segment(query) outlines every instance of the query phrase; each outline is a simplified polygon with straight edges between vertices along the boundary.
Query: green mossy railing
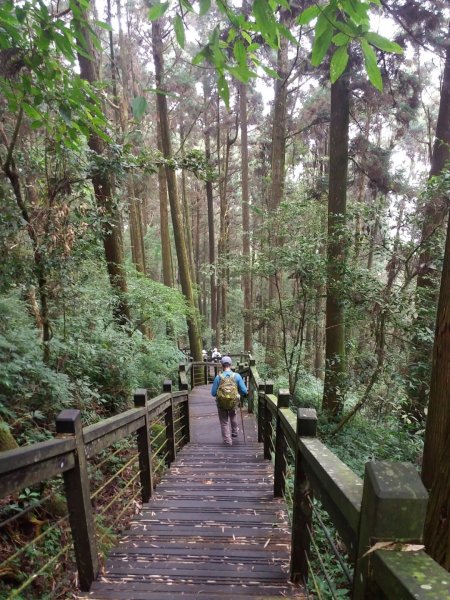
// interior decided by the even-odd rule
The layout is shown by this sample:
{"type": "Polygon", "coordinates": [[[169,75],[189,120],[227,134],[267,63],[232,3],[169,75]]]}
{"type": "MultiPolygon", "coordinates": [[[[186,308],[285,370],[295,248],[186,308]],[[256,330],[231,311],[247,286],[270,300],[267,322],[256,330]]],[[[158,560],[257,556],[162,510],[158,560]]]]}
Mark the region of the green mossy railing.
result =
{"type": "Polygon", "coordinates": [[[298,409],[296,415],[290,407],[289,391],[280,389],[277,398],[273,393],[273,384],[260,378],[254,361],[250,356],[247,363],[239,366],[239,371],[247,380],[249,391],[249,411],[257,410],[258,438],[264,445],[264,457],[274,460],[274,496],[284,495],[289,456],[294,456],[294,473],[292,508],[292,543],[290,576],[293,581],[307,580],[309,572],[312,524],[313,498],[319,499],[345,544],[354,567],[351,600],[445,600],[450,597],[450,574],[421,549],[425,515],[428,496],[415,467],[411,464],[395,462],[370,462],[366,464],[364,479],[360,478],[328,449],[316,436],[317,420],[315,409],[298,409]]]}

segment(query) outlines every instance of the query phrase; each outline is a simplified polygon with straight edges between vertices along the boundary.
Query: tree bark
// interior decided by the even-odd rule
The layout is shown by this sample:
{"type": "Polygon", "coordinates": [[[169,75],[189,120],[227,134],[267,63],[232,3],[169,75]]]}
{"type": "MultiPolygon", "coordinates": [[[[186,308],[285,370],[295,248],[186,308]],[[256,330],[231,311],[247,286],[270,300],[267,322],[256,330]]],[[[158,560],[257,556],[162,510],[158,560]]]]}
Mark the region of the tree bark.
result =
{"type": "MultiPolygon", "coordinates": [[[[419,334],[424,330],[431,328],[432,318],[429,307],[435,307],[438,297],[439,275],[433,265],[435,261],[436,249],[433,245],[436,232],[442,229],[448,213],[448,199],[440,193],[429,199],[425,207],[421,238],[422,249],[419,258],[419,273],[417,278],[416,299],[418,316],[413,327],[418,333],[413,340],[413,349],[410,361],[410,375],[413,385],[409,385],[409,411],[419,420],[423,419],[428,397],[428,387],[427,383],[433,348],[426,336],[419,334]]],[[[447,47],[438,117],[429,177],[431,179],[439,174],[444,170],[450,155],[450,50],[447,47]]]]}
{"type": "MultiPolygon", "coordinates": [[[[163,283],[168,287],[173,287],[172,254],[170,238],[167,183],[164,165],[160,165],[158,169],[158,185],[159,197],[160,219],[161,253],[162,251],[162,269],[163,283]]],[[[163,153],[161,138],[160,124],[158,117],[157,130],[157,142],[158,150],[163,153]]]]}
{"type": "MultiPolygon", "coordinates": [[[[102,219],[102,238],[110,283],[117,297],[117,301],[113,311],[116,321],[121,325],[126,325],[131,319],[127,297],[127,286],[123,258],[122,241],[120,225],[120,217],[113,198],[113,190],[110,174],[102,170],[97,170],[93,176],[92,180],[97,207],[102,219]]],[[[78,53],[78,59],[81,78],[92,84],[98,80],[98,70],[89,30],[87,24],[88,16],[86,11],[82,11],[82,21],[74,20],[78,33],[82,40],[81,43],[87,56],[78,53]]],[[[92,132],[89,137],[88,142],[89,148],[96,154],[100,156],[105,152],[105,143],[97,134],[92,132]]]]}
{"type": "MultiPolygon", "coordinates": [[[[132,94],[135,87],[134,81],[130,84],[130,73],[134,72],[132,67],[133,57],[129,47],[129,39],[125,39],[122,26],[122,22],[121,1],[117,0],[116,4],[119,29],[120,67],[122,79],[122,97],[119,101],[116,86],[116,79],[115,72],[116,68],[112,35],[112,29],[110,32],[111,64],[111,68],[114,92],[114,101],[116,106],[120,106],[120,110],[114,109],[117,115],[116,120],[122,131],[122,136],[125,137],[128,129],[128,123],[129,115],[128,111],[129,101],[129,93],[131,88],[132,94]]],[[[126,184],[129,215],[130,238],[132,261],[137,271],[146,274],[145,248],[141,208],[140,200],[136,196],[136,189],[132,173],[128,175],[126,184]]],[[[111,27],[110,4],[110,0],[108,0],[108,13],[109,17],[108,22],[111,27]]]]}
{"type": "Polygon", "coordinates": [[[242,192],[242,220],[243,230],[242,237],[243,259],[243,266],[242,283],[244,298],[244,350],[252,353],[252,307],[251,284],[250,226],[249,201],[249,179],[248,156],[247,93],[247,87],[244,83],[240,83],[240,114],[241,136],[241,170],[242,192]]]}
{"type": "MultiPolygon", "coordinates": [[[[193,290],[188,257],[182,223],[182,218],[177,189],[176,175],[173,169],[166,166],[165,168],[169,200],[170,205],[181,287],[188,306],[188,313],[187,317],[190,348],[191,354],[196,361],[202,360],[202,354],[201,339],[198,324],[197,313],[193,290]]],[[[164,71],[162,39],[160,21],[152,21],[152,35],[153,55],[155,71],[155,78],[158,89],[164,90],[163,75],[164,71]]],[[[167,159],[172,158],[172,151],[169,126],[167,99],[165,94],[157,94],[157,107],[160,125],[161,141],[164,157],[167,159]]]]}
{"type": "MultiPolygon", "coordinates": [[[[279,77],[275,83],[275,92],[272,131],[271,176],[271,186],[269,198],[269,209],[273,217],[279,206],[284,193],[285,173],[286,127],[287,86],[288,68],[288,45],[286,37],[281,37],[277,60],[277,72],[279,77]]],[[[278,319],[271,315],[267,323],[266,363],[274,368],[278,364],[280,352],[279,343],[279,332],[278,319]]],[[[269,275],[269,293],[268,300],[269,308],[273,310],[278,297],[277,284],[281,275],[278,271],[269,275]]],[[[277,248],[281,241],[276,229],[269,235],[269,247],[277,248]]],[[[282,11],[282,19],[286,12],[282,11]]]]}
{"type": "Polygon", "coordinates": [[[444,446],[445,448],[440,460],[436,466],[436,476],[430,492],[425,523],[424,534],[424,541],[427,553],[431,555],[434,560],[450,571],[450,458],[448,450],[450,443],[450,435],[448,435],[444,446]]]}
{"type": "Polygon", "coordinates": [[[330,156],[328,210],[327,280],[326,321],[326,334],[325,371],[323,409],[333,415],[339,414],[343,407],[346,369],[345,362],[345,318],[341,287],[343,274],[345,270],[346,248],[343,229],[345,225],[346,211],[349,120],[349,94],[348,77],[345,73],[331,87],[330,156]]]}
{"type": "MultiPolygon", "coordinates": [[[[210,299],[211,313],[210,326],[213,333],[212,346],[218,345],[219,341],[216,336],[217,322],[217,295],[215,266],[215,233],[214,218],[213,189],[211,181],[206,181],[205,185],[206,189],[207,204],[208,224],[209,260],[211,270],[210,279],[210,299]]],[[[211,97],[212,89],[206,73],[203,79],[204,109],[204,132],[205,156],[208,163],[211,161],[211,137],[210,132],[211,122],[209,105],[211,101],[211,97]]]]}

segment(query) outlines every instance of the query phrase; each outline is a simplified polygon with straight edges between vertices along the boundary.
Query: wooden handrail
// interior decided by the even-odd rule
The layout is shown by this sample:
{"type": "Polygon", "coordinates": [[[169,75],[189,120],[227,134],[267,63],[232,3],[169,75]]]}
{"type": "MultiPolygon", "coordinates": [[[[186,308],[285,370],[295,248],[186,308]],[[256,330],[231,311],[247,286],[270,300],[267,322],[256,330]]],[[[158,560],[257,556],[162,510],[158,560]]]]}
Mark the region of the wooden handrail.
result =
{"type": "Polygon", "coordinates": [[[377,550],[370,552],[372,541],[421,542],[427,498],[427,494],[414,467],[403,463],[367,462],[365,478],[361,479],[320,441],[315,436],[317,418],[313,409],[299,409],[297,416],[287,407],[286,392],[281,391],[278,399],[273,395],[273,383],[262,381],[256,368],[254,360],[250,355],[249,366],[241,370],[249,377],[249,389],[258,396],[258,441],[264,442],[264,456],[269,459],[275,451],[274,494],[278,495],[284,491],[285,462],[288,447],[295,457],[295,469],[292,528],[291,580],[307,579],[313,495],[318,497],[345,543],[355,567],[354,583],[351,596],[352,600],[377,600],[382,596],[389,600],[407,599],[436,600],[450,596],[450,586],[448,573],[423,552],[389,552],[377,550]],[[419,586],[413,572],[420,572],[429,586],[419,586]],[[274,442],[270,438],[274,419],[276,438],[274,442]]]}
{"type": "Polygon", "coordinates": [[[66,410],[61,412],[57,419],[57,430],[59,437],[35,444],[1,453],[0,458],[0,498],[19,490],[63,474],[71,528],[81,590],[87,590],[98,573],[97,548],[87,461],[116,442],[136,432],[139,461],[142,501],[147,502],[153,491],[153,479],[151,455],[150,421],[157,417],[164,415],[167,443],[169,447],[167,465],[175,459],[176,449],[174,422],[174,407],[181,409],[182,434],[185,443],[189,441],[189,417],[187,384],[178,391],[172,391],[171,381],[165,381],[163,393],[151,399],[147,399],[147,390],[137,390],[134,397],[135,407],[92,425],[81,428],[80,410],[66,410]]]}

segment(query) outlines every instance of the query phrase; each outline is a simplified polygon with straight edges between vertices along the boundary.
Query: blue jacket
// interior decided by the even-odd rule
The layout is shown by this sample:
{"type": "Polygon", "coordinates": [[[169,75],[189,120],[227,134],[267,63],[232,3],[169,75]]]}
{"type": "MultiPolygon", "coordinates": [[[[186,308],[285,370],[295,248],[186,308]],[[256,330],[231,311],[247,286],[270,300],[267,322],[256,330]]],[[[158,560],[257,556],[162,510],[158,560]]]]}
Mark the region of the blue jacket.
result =
{"type": "MultiPolygon", "coordinates": [[[[244,382],[242,378],[238,373],[234,373],[234,379],[238,387],[239,395],[243,396],[247,395],[247,389],[244,382]]],[[[217,391],[220,383],[220,375],[217,375],[214,380],[213,385],[211,391],[211,395],[215,397],[217,395],[217,391]]],[[[221,373],[228,377],[232,375],[234,371],[225,371],[221,373]]]]}

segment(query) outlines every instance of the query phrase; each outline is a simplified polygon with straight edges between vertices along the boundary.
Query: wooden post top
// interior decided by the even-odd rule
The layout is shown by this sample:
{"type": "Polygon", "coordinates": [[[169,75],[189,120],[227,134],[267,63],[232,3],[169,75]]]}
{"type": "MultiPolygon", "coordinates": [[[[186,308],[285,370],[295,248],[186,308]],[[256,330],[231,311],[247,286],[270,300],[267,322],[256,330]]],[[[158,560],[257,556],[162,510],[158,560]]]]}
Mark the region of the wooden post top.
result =
{"type": "Polygon", "coordinates": [[[81,414],[80,410],[76,409],[63,409],[59,414],[56,419],[56,430],[58,434],[76,434],[80,432],[82,428],[81,419],[81,414]]]}
{"type": "Polygon", "coordinates": [[[289,408],[290,402],[290,397],[289,390],[287,389],[280,389],[278,393],[278,408],[289,408]]]}
{"type": "Polygon", "coordinates": [[[172,381],[167,379],[168,380],[164,380],[163,385],[163,392],[167,392],[171,393],[172,391],[172,381]]]}
{"type": "Polygon", "coordinates": [[[311,408],[299,408],[297,415],[297,435],[301,437],[315,437],[317,432],[317,414],[315,409],[311,408]]]}
{"type": "Polygon", "coordinates": [[[136,389],[134,393],[134,406],[137,407],[142,407],[146,405],[147,397],[147,390],[143,388],[139,388],[141,389],[136,389]]]}
{"type": "Polygon", "coordinates": [[[265,385],[265,393],[268,394],[273,394],[274,389],[274,385],[273,380],[266,380],[265,385]]]}

